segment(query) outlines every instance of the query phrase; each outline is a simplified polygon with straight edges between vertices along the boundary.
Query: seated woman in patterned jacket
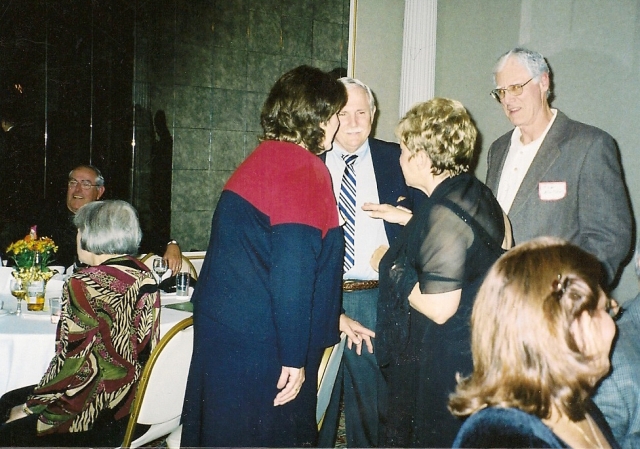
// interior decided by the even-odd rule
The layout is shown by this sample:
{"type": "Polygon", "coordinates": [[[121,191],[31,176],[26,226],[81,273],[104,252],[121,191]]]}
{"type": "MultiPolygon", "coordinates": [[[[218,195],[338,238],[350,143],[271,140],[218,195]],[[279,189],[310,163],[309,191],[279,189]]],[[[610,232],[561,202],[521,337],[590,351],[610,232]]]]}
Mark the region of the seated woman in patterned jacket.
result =
{"type": "Polygon", "coordinates": [[[64,287],[61,318],[56,333],[56,353],[38,385],[7,392],[0,400],[0,414],[6,422],[0,425],[0,446],[118,446],[122,441],[142,368],[158,339],[160,298],[154,278],[147,268],[135,258],[141,238],[141,232],[135,208],[123,201],[98,201],[86,205],[77,212],[74,222],[78,229],[77,246],[79,260],[89,266],[73,274],[64,287]]]}

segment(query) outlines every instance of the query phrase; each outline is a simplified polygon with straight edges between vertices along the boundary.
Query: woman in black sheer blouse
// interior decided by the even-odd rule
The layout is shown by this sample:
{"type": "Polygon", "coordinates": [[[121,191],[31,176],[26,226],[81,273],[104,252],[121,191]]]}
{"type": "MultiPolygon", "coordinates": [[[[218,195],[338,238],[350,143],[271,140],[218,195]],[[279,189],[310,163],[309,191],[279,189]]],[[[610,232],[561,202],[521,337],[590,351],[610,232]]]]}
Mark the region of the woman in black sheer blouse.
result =
{"type": "MultiPolygon", "coordinates": [[[[450,447],[461,424],[447,410],[448,395],[456,389],[456,372],[467,376],[472,370],[469,328],[469,316],[477,290],[490,266],[500,256],[507,241],[505,226],[508,222],[490,190],[467,171],[473,156],[477,131],[464,107],[457,101],[440,97],[413,107],[400,122],[396,130],[402,149],[400,162],[407,184],[424,192],[429,197],[408,221],[402,234],[397,238],[380,263],[380,294],[376,334],[378,342],[378,361],[382,366],[389,390],[387,409],[381,417],[381,447],[450,447]]],[[[387,206],[368,205],[371,214],[391,221],[403,222],[402,213],[387,206]]]]}

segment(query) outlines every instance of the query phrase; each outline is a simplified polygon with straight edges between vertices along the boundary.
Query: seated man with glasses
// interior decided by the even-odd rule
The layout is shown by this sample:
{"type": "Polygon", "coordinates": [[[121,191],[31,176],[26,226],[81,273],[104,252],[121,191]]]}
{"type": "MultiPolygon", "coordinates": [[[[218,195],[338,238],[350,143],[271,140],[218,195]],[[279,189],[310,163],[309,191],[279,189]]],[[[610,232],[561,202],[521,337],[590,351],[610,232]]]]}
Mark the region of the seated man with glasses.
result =
{"type": "MultiPolygon", "coordinates": [[[[67,185],[66,208],[57,205],[56,209],[45,212],[39,211],[32,220],[34,224],[38,224],[38,235],[51,237],[59,247],[54,265],[62,265],[68,267],[76,262],[76,238],[77,230],[73,223],[74,214],[84,205],[100,199],[105,191],[105,182],[100,170],[91,165],[79,165],[69,173],[67,185]]],[[[182,262],[182,256],[180,248],[174,239],[166,245],[163,258],[168,261],[169,268],[175,273],[180,270],[182,262]]],[[[143,252],[150,249],[142,247],[143,252]]]]}
{"type": "Polygon", "coordinates": [[[595,255],[602,262],[606,275],[603,285],[611,287],[631,247],[632,218],[617,147],[613,138],[602,130],[570,119],[559,110],[551,108],[549,104],[551,77],[547,62],[540,53],[516,47],[499,58],[493,71],[496,88],[490,92],[515,128],[493,142],[488,153],[488,168],[486,182],[511,220],[514,243],[519,244],[543,235],[560,237],[595,255]]]}

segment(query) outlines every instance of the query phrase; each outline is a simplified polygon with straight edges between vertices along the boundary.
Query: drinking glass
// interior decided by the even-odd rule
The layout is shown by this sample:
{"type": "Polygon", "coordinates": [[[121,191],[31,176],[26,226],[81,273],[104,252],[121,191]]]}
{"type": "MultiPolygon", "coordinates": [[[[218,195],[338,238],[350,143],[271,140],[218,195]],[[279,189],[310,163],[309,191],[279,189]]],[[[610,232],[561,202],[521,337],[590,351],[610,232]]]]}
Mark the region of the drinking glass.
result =
{"type": "Polygon", "coordinates": [[[27,311],[35,311],[39,312],[44,310],[45,298],[45,284],[43,280],[33,280],[28,282],[26,288],[26,293],[27,311]]]}
{"type": "Polygon", "coordinates": [[[49,299],[51,318],[51,323],[56,324],[59,322],[61,313],[61,301],[59,297],[52,297],[49,299]]]}
{"type": "Polygon", "coordinates": [[[22,313],[22,301],[26,295],[26,289],[22,280],[18,279],[11,279],[10,288],[11,293],[17,300],[16,311],[11,313],[19,315],[22,313]]]}
{"type": "Polygon", "coordinates": [[[156,274],[158,278],[158,282],[159,284],[162,278],[162,277],[166,272],[168,268],[168,266],[167,261],[161,258],[156,258],[153,262],[153,270],[156,274]]]}
{"type": "Polygon", "coordinates": [[[189,285],[190,281],[190,277],[189,273],[183,272],[179,272],[176,276],[176,296],[188,296],[189,285]]]}

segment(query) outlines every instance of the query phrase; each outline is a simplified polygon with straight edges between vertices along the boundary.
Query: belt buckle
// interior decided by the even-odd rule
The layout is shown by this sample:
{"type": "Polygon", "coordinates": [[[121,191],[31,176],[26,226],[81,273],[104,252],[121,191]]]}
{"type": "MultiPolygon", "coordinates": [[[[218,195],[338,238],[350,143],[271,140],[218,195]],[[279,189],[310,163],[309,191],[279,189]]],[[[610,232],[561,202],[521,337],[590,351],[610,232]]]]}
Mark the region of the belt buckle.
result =
{"type": "Polygon", "coordinates": [[[349,281],[343,281],[343,288],[342,288],[344,292],[351,292],[355,291],[355,289],[356,281],[352,281],[348,280],[349,281]]]}

